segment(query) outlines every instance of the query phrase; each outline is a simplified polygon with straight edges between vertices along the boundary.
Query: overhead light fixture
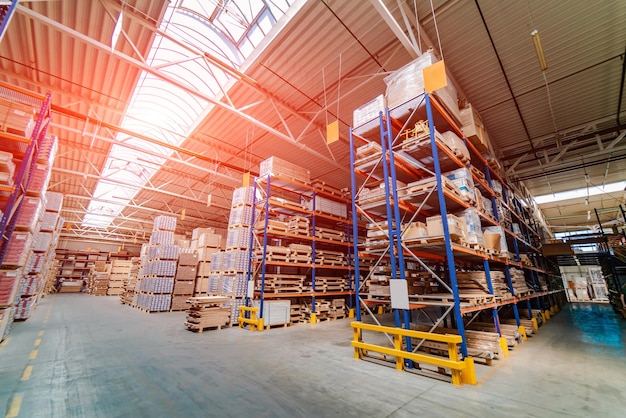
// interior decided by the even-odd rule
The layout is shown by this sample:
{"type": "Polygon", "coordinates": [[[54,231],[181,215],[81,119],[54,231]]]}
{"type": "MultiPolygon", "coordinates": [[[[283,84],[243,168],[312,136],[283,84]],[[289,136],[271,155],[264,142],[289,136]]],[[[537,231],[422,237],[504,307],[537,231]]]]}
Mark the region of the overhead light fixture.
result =
{"type": "Polygon", "coordinates": [[[530,33],[532,38],[541,70],[544,71],[548,68],[547,64],[541,43],[541,42],[537,28],[530,33]]]}
{"type": "Polygon", "coordinates": [[[591,218],[591,212],[589,209],[587,212],[587,220],[588,222],[591,218]]]}

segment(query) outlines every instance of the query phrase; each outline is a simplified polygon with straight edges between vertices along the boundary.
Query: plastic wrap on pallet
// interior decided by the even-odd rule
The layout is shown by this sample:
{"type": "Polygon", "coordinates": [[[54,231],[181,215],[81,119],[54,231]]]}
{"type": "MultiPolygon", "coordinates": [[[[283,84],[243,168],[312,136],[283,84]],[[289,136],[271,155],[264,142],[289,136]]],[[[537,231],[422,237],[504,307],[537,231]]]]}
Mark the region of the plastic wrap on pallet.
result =
{"type": "Polygon", "coordinates": [[[33,230],[36,224],[40,218],[44,208],[43,203],[41,198],[37,197],[27,197],[22,200],[20,211],[16,221],[16,227],[24,229],[33,230]]]}
{"type": "Polygon", "coordinates": [[[468,199],[475,200],[475,196],[474,191],[475,187],[471,173],[467,168],[460,168],[443,174],[450,180],[458,187],[460,191],[462,196],[468,199]]]}
{"type": "Polygon", "coordinates": [[[468,161],[470,158],[470,154],[468,149],[464,141],[460,138],[452,131],[447,131],[440,134],[439,136],[443,141],[449,148],[458,150],[468,161]]]}
{"type": "Polygon", "coordinates": [[[465,219],[467,232],[466,238],[466,242],[472,244],[478,244],[484,246],[485,242],[484,241],[483,234],[481,226],[481,221],[476,208],[472,207],[466,209],[459,214],[461,216],[465,219]]]}
{"type": "Polygon", "coordinates": [[[210,267],[211,271],[216,272],[223,270],[224,259],[225,253],[224,251],[220,251],[211,255],[211,262],[210,267]]]}
{"type": "Polygon", "coordinates": [[[172,216],[159,215],[154,220],[153,227],[153,231],[175,231],[176,229],[177,218],[172,216]]]}
{"type": "Polygon", "coordinates": [[[248,271],[249,259],[250,255],[250,251],[246,250],[228,250],[224,252],[223,265],[223,271],[248,271]]]}
{"type": "Polygon", "coordinates": [[[42,164],[36,164],[33,170],[28,187],[27,192],[30,193],[39,195],[45,192],[50,178],[51,172],[50,166],[42,164]]]}
{"type": "Polygon", "coordinates": [[[286,177],[290,179],[297,180],[306,183],[310,182],[310,171],[297,165],[278,158],[273,156],[261,162],[260,167],[259,177],[272,176],[286,177]]]}
{"type": "Polygon", "coordinates": [[[152,231],[149,242],[151,244],[174,245],[174,232],[170,231],[162,230],[152,231]]]}
{"type": "Polygon", "coordinates": [[[241,299],[235,298],[236,299],[232,299],[228,302],[223,305],[225,307],[229,307],[231,311],[231,316],[230,314],[231,322],[231,323],[236,324],[238,323],[239,311],[239,307],[241,306],[245,306],[245,299],[241,299]]]}
{"type": "Polygon", "coordinates": [[[503,188],[502,189],[502,184],[497,180],[493,179],[492,182],[491,186],[494,192],[497,196],[502,196],[503,188]]]}
{"type": "Polygon", "coordinates": [[[235,227],[228,230],[226,242],[226,248],[248,248],[250,243],[250,227],[235,227]]]}
{"type": "Polygon", "coordinates": [[[308,210],[315,211],[323,213],[342,218],[347,218],[347,206],[345,202],[340,202],[320,196],[316,195],[314,199],[309,199],[305,201],[308,210]]]}
{"type": "Polygon", "coordinates": [[[12,304],[19,290],[20,282],[20,275],[18,270],[9,270],[5,271],[0,271],[0,306],[4,305],[4,306],[12,304]]]}
{"type": "Polygon", "coordinates": [[[230,226],[239,225],[248,226],[252,224],[252,206],[243,205],[241,206],[236,206],[231,209],[228,224],[230,226]]]}
{"type": "Polygon", "coordinates": [[[51,232],[56,229],[58,217],[58,213],[54,212],[44,212],[41,218],[40,227],[40,231],[44,231],[51,232]]]}
{"type": "Polygon", "coordinates": [[[20,287],[19,294],[23,296],[28,295],[35,295],[38,293],[39,277],[38,275],[23,275],[20,283],[20,287]]]}
{"type": "Polygon", "coordinates": [[[136,304],[141,308],[145,309],[152,312],[167,311],[171,310],[171,295],[161,295],[139,294],[137,296],[137,300],[136,304]]]}
{"type": "Polygon", "coordinates": [[[46,264],[47,254],[45,253],[40,253],[30,252],[28,259],[24,268],[24,273],[37,273],[41,272],[46,264]]]}
{"type": "Polygon", "coordinates": [[[173,277],[157,277],[153,278],[145,278],[141,280],[140,288],[142,292],[161,293],[172,293],[174,286],[174,281],[173,277]]]}
{"type": "Polygon", "coordinates": [[[36,296],[31,296],[22,298],[16,303],[15,319],[20,320],[24,320],[30,317],[31,312],[32,312],[35,305],[37,299],[36,296]]]}
{"type": "Polygon", "coordinates": [[[381,94],[353,111],[353,129],[357,134],[364,135],[377,132],[379,129],[379,113],[385,111],[386,105],[386,100],[385,96],[381,94]]]}
{"type": "Polygon", "coordinates": [[[247,273],[239,273],[232,275],[224,275],[223,280],[221,286],[220,294],[227,295],[231,295],[237,297],[245,297],[247,289],[247,273]]]}
{"type": "Polygon", "coordinates": [[[162,276],[174,277],[176,272],[177,264],[176,260],[154,260],[146,263],[144,270],[144,274],[147,276],[153,275],[162,276]]]}
{"type": "Polygon", "coordinates": [[[9,240],[3,262],[3,266],[22,266],[25,264],[28,257],[28,251],[32,243],[32,234],[25,232],[14,232],[9,240]]]}
{"type": "MultiPolygon", "coordinates": [[[[432,51],[427,51],[418,58],[399,69],[395,71],[384,79],[387,87],[386,92],[387,105],[391,110],[425,93],[423,74],[423,70],[438,61],[432,51]]],[[[434,93],[450,113],[454,114],[457,120],[460,120],[456,90],[450,82],[448,85],[435,91],[434,93]]]]}
{"type": "Polygon", "coordinates": [[[254,187],[250,186],[237,188],[233,191],[232,204],[233,207],[244,204],[247,205],[252,205],[254,202],[254,187]]]}
{"type": "Polygon", "coordinates": [[[223,280],[221,275],[217,274],[214,274],[209,276],[208,281],[208,289],[204,290],[211,294],[218,294],[221,290],[222,286],[222,282],[223,280]]]}
{"type": "Polygon", "coordinates": [[[34,234],[31,250],[35,252],[45,252],[51,247],[53,237],[51,232],[43,232],[39,231],[34,234]]]}
{"type": "Polygon", "coordinates": [[[161,245],[163,246],[159,246],[160,250],[159,258],[163,260],[177,260],[179,256],[179,246],[175,245],[161,245]]]}
{"type": "Polygon", "coordinates": [[[51,212],[56,212],[56,213],[60,212],[62,207],[63,201],[63,194],[61,193],[47,191],[46,194],[46,201],[45,210],[51,212]]]}

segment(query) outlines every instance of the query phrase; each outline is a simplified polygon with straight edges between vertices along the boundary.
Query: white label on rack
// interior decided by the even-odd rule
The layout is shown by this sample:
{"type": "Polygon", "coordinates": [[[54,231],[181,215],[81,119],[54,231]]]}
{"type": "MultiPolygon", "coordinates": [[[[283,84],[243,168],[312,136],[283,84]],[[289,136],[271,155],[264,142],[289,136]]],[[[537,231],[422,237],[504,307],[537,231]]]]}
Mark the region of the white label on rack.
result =
{"type": "Polygon", "coordinates": [[[409,305],[408,288],[407,281],[402,279],[393,279],[389,281],[390,285],[391,305],[393,309],[410,309],[409,305]]]}
{"type": "Polygon", "coordinates": [[[246,294],[248,298],[254,298],[254,280],[249,280],[247,283],[247,290],[246,294]]]}

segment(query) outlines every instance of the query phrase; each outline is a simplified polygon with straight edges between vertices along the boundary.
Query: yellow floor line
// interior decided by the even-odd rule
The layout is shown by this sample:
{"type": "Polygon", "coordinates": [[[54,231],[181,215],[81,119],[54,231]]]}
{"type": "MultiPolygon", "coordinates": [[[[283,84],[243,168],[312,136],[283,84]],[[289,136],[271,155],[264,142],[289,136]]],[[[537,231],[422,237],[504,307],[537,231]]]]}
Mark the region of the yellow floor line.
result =
{"type": "Polygon", "coordinates": [[[31,365],[27,366],[26,367],[24,370],[20,380],[22,381],[26,381],[30,379],[32,372],[33,366],[31,365]]]}
{"type": "Polygon", "coordinates": [[[15,395],[13,399],[6,415],[6,418],[14,418],[18,416],[20,411],[22,401],[23,397],[22,395],[15,395]]]}
{"type": "Polygon", "coordinates": [[[37,347],[40,346],[42,340],[43,339],[40,338],[36,339],[34,344],[36,348],[37,347]]]}
{"type": "Polygon", "coordinates": [[[30,355],[29,358],[31,360],[33,360],[37,358],[38,350],[32,350],[30,355]]]}
{"type": "Polygon", "coordinates": [[[0,352],[7,346],[11,338],[10,337],[6,338],[1,344],[0,342],[0,352]]]}
{"type": "Polygon", "coordinates": [[[44,335],[44,331],[42,329],[40,332],[39,330],[38,336],[40,337],[44,335]]]}

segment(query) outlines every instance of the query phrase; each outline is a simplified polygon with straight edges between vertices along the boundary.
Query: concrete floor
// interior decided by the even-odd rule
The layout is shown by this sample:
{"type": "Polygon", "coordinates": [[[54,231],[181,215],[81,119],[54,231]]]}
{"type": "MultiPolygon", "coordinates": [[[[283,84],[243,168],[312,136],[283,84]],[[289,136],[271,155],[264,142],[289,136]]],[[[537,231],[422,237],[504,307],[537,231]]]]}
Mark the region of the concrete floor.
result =
{"type": "Polygon", "coordinates": [[[623,417],[626,413],[626,362],[625,357],[626,321],[620,321],[607,305],[576,304],[568,306],[540,329],[539,333],[514,350],[508,359],[496,361],[492,367],[478,366],[479,385],[459,387],[352,358],[351,333],[348,320],[296,326],[259,333],[233,328],[196,334],[183,329],[184,313],[148,314],[119,304],[117,298],[88,296],[83,294],[61,294],[43,298],[38,309],[27,322],[17,323],[8,341],[0,345],[0,405],[4,405],[7,416],[34,417],[412,417],[623,417]]]}

